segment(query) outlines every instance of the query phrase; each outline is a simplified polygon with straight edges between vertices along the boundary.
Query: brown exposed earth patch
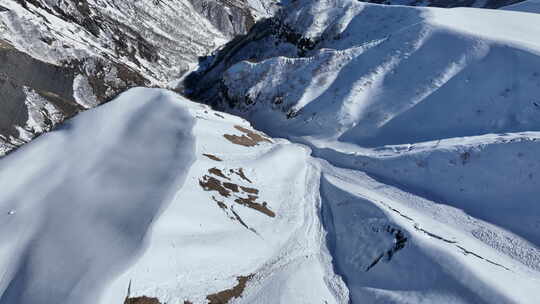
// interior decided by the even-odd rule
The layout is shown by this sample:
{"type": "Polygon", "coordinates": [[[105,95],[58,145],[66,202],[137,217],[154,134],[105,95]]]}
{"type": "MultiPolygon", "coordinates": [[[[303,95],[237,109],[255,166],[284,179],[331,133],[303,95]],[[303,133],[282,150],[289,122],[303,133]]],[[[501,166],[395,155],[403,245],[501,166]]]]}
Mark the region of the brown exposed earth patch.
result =
{"type": "Polygon", "coordinates": [[[223,178],[231,180],[230,179],[230,178],[224,175],[222,171],[220,169],[214,168],[212,168],[207,171],[212,174],[223,178]]]}
{"type": "Polygon", "coordinates": [[[240,193],[240,188],[243,192],[248,194],[247,197],[238,197],[233,201],[239,204],[252,209],[260,212],[270,217],[275,217],[275,213],[269,209],[266,202],[261,203],[257,202],[258,197],[259,190],[254,188],[243,187],[233,183],[227,182],[222,182],[216,178],[208,175],[204,175],[199,181],[200,186],[206,191],[214,191],[218,192],[221,196],[227,198],[231,196],[231,192],[240,193]]]}
{"type": "Polygon", "coordinates": [[[246,187],[240,186],[240,187],[244,192],[252,194],[258,194],[259,192],[259,190],[258,189],[246,187]]]}
{"type": "Polygon", "coordinates": [[[246,276],[241,276],[237,277],[238,284],[233,287],[234,288],[229,289],[213,294],[207,296],[207,300],[209,301],[209,304],[226,304],[232,299],[241,297],[245,289],[247,284],[254,276],[253,274],[246,276]]]}
{"type": "Polygon", "coordinates": [[[239,186],[237,184],[226,182],[225,183],[224,181],[223,186],[226,188],[232,191],[233,192],[234,192],[238,193],[239,191],[239,186]]]}
{"type": "Polygon", "coordinates": [[[223,210],[229,219],[236,221],[249,230],[257,234],[255,230],[246,224],[235,210],[233,205],[238,204],[248,208],[252,209],[272,218],[276,216],[275,212],[269,209],[267,202],[258,202],[259,196],[259,190],[255,188],[243,186],[233,182],[232,181],[233,174],[238,175],[242,180],[253,183],[244,173],[242,168],[236,169],[222,170],[215,167],[207,170],[209,174],[205,175],[199,179],[199,183],[203,190],[211,192],[215,191],[221,196],[223,200],[219,200],[217,196],[211,195],[212,200],[216,202],[219,208],[223,210]],[[224,179],[229,180],[224,182],[224,179]]]}
{"type": "Polygon", "coordinates": [[[224,134],[223,136],[232,143],[248,147],[252,147],[257,145],[262,142],[272,143],[272,141],[267,137],[253,131],[240,126],[235,125],[234,128],[244,133],[245,134],[240,136],[236,135],[224,134]]]}
{"type": "Polygon", "coordinates": [[[143,297],[127,298],[125,299],[124,304],[161,304],[157,298],[149,298],[151,297],[141,296],[143,297]]]}
{"type": "Polygon", "coordinates": [[[261,203],[255,202],[258,198],[258,196],[252,195],[248,195],[248,198],[239,198],[235,199],[235,202],[260,212],[270,217],[275,217],[275,213],[268,208],[266,202],[261,203]]]}
{"type": "Polygon", "coordinates": [[[203,156],[205,156],[210,159],[216,161],[222,161],[222,159],[214,155],[210,154],[203,154],[203,156]]]}
{"type": "Polygon", "coordinates": [[[16,48],[12,45],[6,41],[4,40],[0,40],[0,49],[7,49],[16,50],[16,48]]]}
{"type": "Polygon", "coordinates": [[[224,187],[219,180],[213,177],[206,175],[199,181],[200,186],[206,191],[217,191],[221,196],[228,197],[230,196],[230,191],[225,188],[224,187]]]}

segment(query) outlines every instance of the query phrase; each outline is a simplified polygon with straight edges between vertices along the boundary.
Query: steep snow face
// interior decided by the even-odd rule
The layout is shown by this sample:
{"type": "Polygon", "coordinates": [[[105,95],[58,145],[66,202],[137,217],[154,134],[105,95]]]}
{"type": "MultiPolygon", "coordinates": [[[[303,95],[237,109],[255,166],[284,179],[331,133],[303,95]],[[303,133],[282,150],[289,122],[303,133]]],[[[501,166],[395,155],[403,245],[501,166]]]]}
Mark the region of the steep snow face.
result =
{"type": "Polygon", "coordinates": [[[409,192],[416,193],[436,202],[458,208],[470,215],[500,227],[534,244],[532,250],[514,251],[512,243],[503,242],[503,238],[481,234],[474,234],[488,244],[508,253],[533,269],[540,270],[540,252],[536,248],[540,243],[539,209],[537,197],[540,185],[537,173],[540,167],[538,156],[540,145],[539,132],[527,132],[517,134],[493,134],[462,138],[456,138],[430,142],[380,148],[369,154],[347,150],[322,149],[316,154],[320,157],[331,160],[337,166],[349,168],[357,168],[380,180],[409,192]]]}
{"type": "MultiPolygon", "coordinates": [[[[43,98],[48,108],[57,107],[62,121],[85,109],[91,108],[110,100],[125,89],[135,86],[157,86],[174,88],[182,76],[197,65],[199,57],[208,55],[227,41],[248,31],[255,21],[272,13],[275,7],[273,1],[260,0],[244,1],[183,1],[161,0],[118,1],[98,0],[87,1],[31,0],[7,0],[0,4],[0,59],[1,113],[10,113],[7,118],[0,114],[0,156],[43,132],[29,126],[29,117],[34,115],[26,100],[33,98],[25,92],[31,91],[43,98]]],[[[57,119],[45,114],[47,127],[41,130],[50,129],[57,124],[57,119]]]]}
{"type": "Polygon", "coordinates": [[[131,286],[129,296],[133,298],[144,296],[156,298],[162,303],[317,303],[326,301],[330,303],[346,303],[346,290],[339,278],[333,274],[331,262],[325,247],[322,228],[317,215],[319,203],[318,190],[319,169],[310,160],[308,149],[285,141],[267,138],[265,134],[252,130],[247,121],[197,105],[192,113],[198,118],[193,131],[196,138],[196,161],[189,172],[184,186],[178,190],[176,197],[154,225],[149,246],[145,254],[109,287],[103,298],[103,303],[120,303],[126,295],[127,287],[131,286]],[[245,282],[245,289],[240,282],[245,282]]]}

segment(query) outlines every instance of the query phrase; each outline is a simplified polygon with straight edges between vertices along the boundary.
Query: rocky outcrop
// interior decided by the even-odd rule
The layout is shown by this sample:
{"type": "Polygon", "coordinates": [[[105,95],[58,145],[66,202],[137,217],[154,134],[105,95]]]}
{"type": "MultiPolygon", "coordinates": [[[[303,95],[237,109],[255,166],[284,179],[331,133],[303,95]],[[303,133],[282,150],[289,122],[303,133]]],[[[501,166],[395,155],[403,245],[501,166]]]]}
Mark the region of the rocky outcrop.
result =
{"type": "Polygon", "coordinates": [[[38,60],[18,50],[6,41],[0,40],[0,60],[2,64],[0,68],[0,125],[0,155],[5,153],[29,141],[39,134],[50,130],[65,119],[73,116],[81,111],[103,103],[111,99],[126,88],[146,84],[144,77],[132,70],[120,64],[110,63],[94,58],[87,58],[81,61],[76,60],[57,65],[38,60]]]}
{"type": "Polygon", "coordinates": [[[0,103],[2,110],[0,114],[0,152],[6,152],[14,147],[24,143],[33,132],[32,127],[28,124],[32,115],[41,117],[40,127],[46,129],[51,128],[55,121],[60,121],[78,112],[82,107],[73,100],[73,89],[74,71],[69,68],[65,68],[41,62],[17,50],[5,41],[0,41],[0,81],[0,103]],[[56,105],[49,106],[50,112],[45,105],[50,103],[46,99],[51,101],[56,105]],[[32,101],[39,101],[39,105],[32,106],[32,101]]]}
{"type": "Polygon", "coordinates": [[[270,6],[266,7],[270,4],[263,1],[254,1],[257,5],[257,10],[244,0],[189,0],[197,12],[204,16],[214,26],[226,35],[233,37],[239,34],[244,34],[248,32],[251,27],[255,24],[256,20],[260,14],[265,15],[269,13],[272,10],[270,6]]]}

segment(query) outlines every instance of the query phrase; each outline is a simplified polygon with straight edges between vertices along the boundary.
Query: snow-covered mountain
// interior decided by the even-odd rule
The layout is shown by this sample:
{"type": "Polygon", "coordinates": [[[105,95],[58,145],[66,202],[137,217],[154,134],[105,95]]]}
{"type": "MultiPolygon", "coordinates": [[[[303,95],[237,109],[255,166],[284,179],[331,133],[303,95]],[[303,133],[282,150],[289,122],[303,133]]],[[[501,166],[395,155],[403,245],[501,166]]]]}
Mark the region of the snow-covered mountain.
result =
{"type": "Polygon", "coordinates": [[[244,34],[255,21],[272,13],[274,5],[272,0],[228,1],[149,0],[125,1],[95,0],[88,1],[61,0],[9,0],[0,2],[0,84],[1,88],[0,155],[28,141],[35,136],[54,127],[58,122],[79,112],[107,101],[127,88],[135,86],[154,86],[175,88],[179,79],[188,71],[196,66],[200,56],[205,56],[237,35],[244,34]]]}
{"type": "MultiPolygon", "coordinates": [[[[105,105],[81,113],[0,160],[0,304],[101,303],[147,304],[300,303],[407,303],[535,303],[540,279],[540,17],[534,0],[496,10],[472,8],[452,9],[379,5],[350,0],[290,0],[275,6],[263,1],[142,1],[106,3],[99,12],[105,16],[128,12],[131,4],[154,18],[162,5],[170,4],[172,21],[184,3],[200,26],[162,28],[144,18],[128,18],[135,34],[146,27],[150,32],[140,36],[155,44],[153,33],[175,35],[176,31],[194,31],[185,37],[207,37],[216,44],[193,51],[188,59],[171,58],[169,63],[145,61],[137,48],[133,54],[141,67],[125,57],[109,55],[106,66],[124,67],[137,76],[130,85],[174,86],[199,103],[166,89],[132,88],[105,105]],[[182,84],[174,68],[182,62],[195,71],[182,84]],[[208,56],[210,52],[243,31],[249,31],[208,56]],[[238,19],[220,18],[220,8],[230,16],[245,16],[238,19]]],[[[54,77],[74,75],[91,79],[45,56],[76,56],[69,49],[33,48],[24,35],[36,22],[18,28],[4,20],[6,41],[0,47],[0,58],[10,58],[11,68],[0,68],[10,78],[1,84],[34,83],[21,86],[33,126],[51,126],[45,118],[63,120],[60,105],[76,113],[87,107],[77,99],[65,97],[78,91],[54,77]]],[[[36,16],[18,11],[26,5],[52,19],[44,5],[65,2],[40,0],[2,3],[1,20],[36,16]]],[[[83,52],[107,40],[87,34],[76,49],[83,52]]],[[[122,78],[100,74],[96,83],[103,87],[122,78]]],[[[0,112],[0,123],[20,112],[0,112]]],[[[170,45],[156,44],[156,54],[164,54],[170,45]]],[[[179,46],[197,48],[203,40],[179,46]]],[[[59,32],[66,28],[51,21],[59,32]]],[[[83,58],[97,58],[99,52],[83,58]]]]}

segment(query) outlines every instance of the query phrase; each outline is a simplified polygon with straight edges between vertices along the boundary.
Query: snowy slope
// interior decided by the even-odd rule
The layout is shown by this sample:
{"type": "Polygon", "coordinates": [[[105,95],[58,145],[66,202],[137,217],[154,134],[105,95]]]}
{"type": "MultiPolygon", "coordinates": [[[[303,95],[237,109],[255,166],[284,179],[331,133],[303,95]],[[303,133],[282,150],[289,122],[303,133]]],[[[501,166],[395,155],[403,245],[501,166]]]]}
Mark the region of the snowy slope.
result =
{"type": "Polygon", "coordinates": [[[502,229],[469,215],[461,210],[418,197],[377,181],[357,171],[339,170],[323,166],[324,175],[321,184],[321,191],[323,210],[323,221],[328,232],[329,247],[332,253],[337,272],[342,275],[350,291],[352,303],[536,303],[533,294],[539,281],[538,270],[533,270],[520,262],[518,254],[511,254],[484,242],[481,236],[522,251],[520,256],[529,259],[536,253],[536,266],[538,251],[536,247],[502,229]]]}
{"type": "Polygon", "coordinates": [[[82,60],[88,57],[95,57],[126,65],[140,73],[155,84],[164,84],[181,76],[182,70],[186,70],[201,56],[206,55],[234,36],[247,31],[245,16],[255,10],[247,4],[234,3],[231,7],[221,2],[217,2],[216,7],[219,11],[205,18],[188,0],[176,1],[165,0],[124,1],[119,2],[100,0],[94,0],[79,4],[75,1],[57,1],[53,0],[21,1],[10,0],[2,4],[3,10],[0,15],[4,29],[1,33],[0,39],[10,42],[18,49],[46,62],[60,64],[64,61],[82,60]],[[216,18],[230,18],[229,24],[211,25],[216,18]],[[235,6],[243,11],[233,16],[235,6]]]}

